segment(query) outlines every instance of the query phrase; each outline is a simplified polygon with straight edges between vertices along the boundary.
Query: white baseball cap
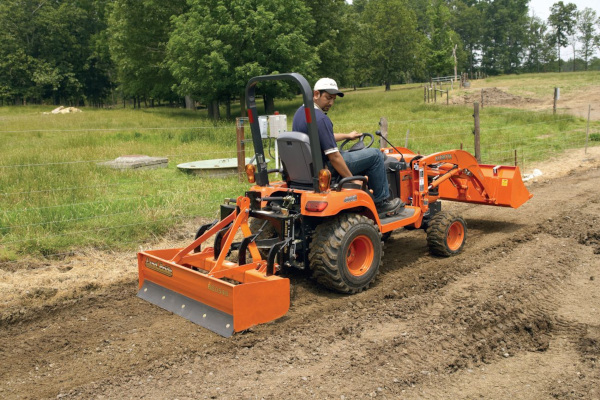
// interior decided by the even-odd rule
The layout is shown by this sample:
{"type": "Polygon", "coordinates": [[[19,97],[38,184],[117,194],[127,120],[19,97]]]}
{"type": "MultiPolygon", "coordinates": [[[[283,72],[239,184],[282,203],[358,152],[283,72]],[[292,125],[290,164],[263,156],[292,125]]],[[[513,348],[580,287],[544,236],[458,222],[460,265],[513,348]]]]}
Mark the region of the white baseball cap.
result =
{"type": "Polygon", "coordinates": [[[339,90],[336,81],[330,78],[321,78],[316,82],[314,86],[314,90],[317,91],[323,90],[331,94],[337,95],[343,98],[344,94],[344,93],[340,91],[339,90]]]}

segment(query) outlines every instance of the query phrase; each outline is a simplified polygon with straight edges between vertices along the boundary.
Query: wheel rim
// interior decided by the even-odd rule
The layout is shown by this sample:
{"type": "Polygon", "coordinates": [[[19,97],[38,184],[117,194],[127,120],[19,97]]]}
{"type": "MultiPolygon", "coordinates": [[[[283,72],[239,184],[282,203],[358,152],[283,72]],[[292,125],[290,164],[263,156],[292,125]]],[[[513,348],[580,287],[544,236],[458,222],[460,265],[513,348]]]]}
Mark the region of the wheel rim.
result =
{"type": "Polygon", "coordinates": [[[456,251],[461,247],[464,240],[465,232],[463,224],[458,221],[454,221],[450,226],[448,230],[447,237],[447,242],[448,248],[452,251],[456,251]]]}
{"type": "Polygon", "coordinates": [[[349,272],[354,276],[362,276],[371,268],[374,257],[374,246],[370,239],[366,236],[361,235],[353,239],[348,248],[346,259],[349,272]]]}

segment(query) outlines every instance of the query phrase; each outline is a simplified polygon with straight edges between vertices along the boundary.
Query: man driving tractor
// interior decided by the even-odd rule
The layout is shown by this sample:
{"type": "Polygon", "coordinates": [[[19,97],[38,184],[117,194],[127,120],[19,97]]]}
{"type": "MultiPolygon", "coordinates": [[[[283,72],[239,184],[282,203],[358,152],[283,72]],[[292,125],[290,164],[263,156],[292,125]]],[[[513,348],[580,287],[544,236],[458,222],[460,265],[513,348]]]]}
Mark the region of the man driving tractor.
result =
{"type": "MultiPolygon", "coordinates": [[[[374,201],[380,218],[395,215],[401,207],[402,203],[399,198],[389,199],[389,189],[384,164],[384,154],[378,149],[368,148],[350,152],[340,152],[336,142],[343,140],[360,138],[362,134],[356,131],[348,133],[333,133],[333,124],[327,113],[333,104],[337,96],[343,97],[344,93],[339,90],[335,80],[328,78],[321,78],[315,84],[313,90],[313,97],[320,144],[322,150],[323,163],[332,173],[332,177],[340,176],[343,178],[352,176],[367,175],[369,187],[373,190],[374,201]]],[[[292,130],[309,134],[304,109],[302,105],[293,116],[292,130]]]]}

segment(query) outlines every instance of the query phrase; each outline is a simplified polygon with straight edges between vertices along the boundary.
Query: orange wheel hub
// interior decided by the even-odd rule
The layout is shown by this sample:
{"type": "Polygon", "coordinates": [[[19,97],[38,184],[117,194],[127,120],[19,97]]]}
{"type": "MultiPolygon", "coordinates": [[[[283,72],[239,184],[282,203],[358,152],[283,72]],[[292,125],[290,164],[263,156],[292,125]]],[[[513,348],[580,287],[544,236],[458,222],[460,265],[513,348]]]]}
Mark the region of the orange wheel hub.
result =
{"type": "Polygon", "coordinates": [[[463,224],[458,221],[454,221],[450,226],[447,233],[447,245],[450,250],[455,251],[459,249],[463,243],[465,235],[465,230],[463,224]]]}
{"type": "Polygon", "coordinates": [[[360,276],[365,274],[369,270],[372,265],[374,257],[374,248],[372,242],[367,236],[361,235],[353,239],[348,248],[346,259],[347,266],[350,273],[355,276],[360,276]]]}

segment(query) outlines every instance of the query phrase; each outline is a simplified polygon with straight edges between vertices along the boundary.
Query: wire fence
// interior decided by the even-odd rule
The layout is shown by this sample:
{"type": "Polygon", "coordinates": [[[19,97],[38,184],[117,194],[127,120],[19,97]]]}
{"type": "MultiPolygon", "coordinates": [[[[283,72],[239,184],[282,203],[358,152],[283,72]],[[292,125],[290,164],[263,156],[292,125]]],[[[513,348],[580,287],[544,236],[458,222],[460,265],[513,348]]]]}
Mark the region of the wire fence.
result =
{"type": "MultiPolygon", "coordinates": [[[[112,170],[100,164],[113,160],[106,157],[82,157],[78,159],[44,159],[44,151],[39,151],[32,162],[2,158],[0,153],[0,265],[18,262],[28,254],[49,257],[60,257],[86,252],[86,247],[128,249],[158,238],[174,226],[201,217],[213,219],[221,199],[242,194],[247,185],[239,182],[239,172],[234,168],[215,177],[185,174],[177,171],[178,162],[193,160],[235,159],[238,152],[217,144],[208,148],[176,150],[161,156],[169,159],[168,168],[149,170],[112,170]]],[[[556,115],[525,110],[503,111],[487,110],[481,114],[481,163],[518,165],[525,172],[552,155],[571,149],[600,144],[600,126],[563,113],[556,115]]],[[[406,147],[422,154],[460,148],[476,154],[473,116],[466,114],[420,119],[389,120],[389,139],[395,146],[406,147]]],[[[210,132],[226,132],[234,134],[236,127],[232,124],[221,126],[206,126],[47,130],[0,130],[0,135],[9,134],[23,138],[30,134],[81,135],[134,131],[165,132],[180,130],[195,131],[192,142],[210,140],[210,132]]],[[[254,153],[252,141],[245,140],[245,152],[251,157],[254,153]]],[[[263,147],[274,157],[272,139],[267,139],[263,147]]],[[[342,130],[353,125],[352,121],[335,125],[342,130]]]]}

